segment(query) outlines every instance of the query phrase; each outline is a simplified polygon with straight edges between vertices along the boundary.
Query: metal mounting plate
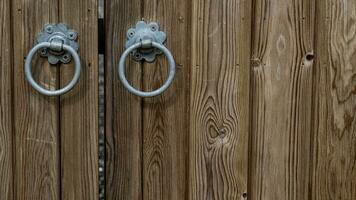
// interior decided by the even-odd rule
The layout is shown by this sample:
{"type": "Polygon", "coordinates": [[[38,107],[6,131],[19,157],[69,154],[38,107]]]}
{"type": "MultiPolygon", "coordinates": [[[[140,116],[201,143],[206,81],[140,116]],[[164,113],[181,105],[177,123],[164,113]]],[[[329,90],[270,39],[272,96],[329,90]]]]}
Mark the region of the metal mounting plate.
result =
{"type": "MultiPolygon", "coordinates": [[[[126,49],[135,44],[144,40],[149,40],[162,44],[163,46],[166,40],[166,34],[163,32],[159,30],[159,25],[155,22],[147,23],[144,21],[138,21],[135,27],[134,28],[130,28],[127,32],[127,39],[125,47],[126,49]]],[[[157,55],[162,54],[161,50],[153,47],[151,48],[141,48],[133,51],[131,54],[136,61],[139,61],[144,60],[148,62],[153,62],[155,59],[157,55]]]]}
{"type": "MultiPolygon", "coordinates": [[[[77,37],[77,33],[75,30],[69,29],[67,25],[62,23],[58,24],[48,24],[44,26],[43,32],[40,33],[37,38],[37,43],[46,42],[52,42],[53,40],[62,41],[64,45],[65,44],[70,46],[77,51],[78,51],[79,47],[78,43],[76,41],[77,37]]],[[[41,56],[44,57],[48,57],[48,62],[53,65],[55,65],[59,63],[60,62],[65,63],[69,63],[70,62],[72,58],[71,54],[63,50],[59,51],[57,51],[47,48],[43,48],[38,51],[41,56]]]]}

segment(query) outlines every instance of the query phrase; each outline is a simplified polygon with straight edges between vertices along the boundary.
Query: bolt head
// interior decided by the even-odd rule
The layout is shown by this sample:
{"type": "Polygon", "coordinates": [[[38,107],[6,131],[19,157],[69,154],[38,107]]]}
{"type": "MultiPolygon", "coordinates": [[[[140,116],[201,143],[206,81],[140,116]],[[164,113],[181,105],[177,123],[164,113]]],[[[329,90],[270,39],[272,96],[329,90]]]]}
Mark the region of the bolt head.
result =
{"type": "Polygon", "coordinates": [[[135,31],[132,29],[130,29],[127,34],[127,35],[129,38],[133,38],[135,35],[135,31]]]}
{"type": "Polygon", "coordinates": [[[48,25],[47,27],[46,25],[45,31],[49,34],[53,33],[53,26],[52,25],[48,25]]]}
{"type": "Polygon", "coordinates": [[[137,60],[141,60],[142,59],[142,55],[140,53],[136,52],[134,55],[135,59],[137,60]]]}
{"type": "Polygon", "coordinates": [[[71,60],[71,56],[68,54],[64,54],[62,57],[62,61],[65,63],[67,63],[71,60]]]}
{"type": "Polygon", "coordinates": [[[68,32],[68,38],[71,40],[76,40],[77,38],[77,33],[73,31],[69,31],[71,32],[68,32]]]}
{"type": "Polygon", "coordinates": [[[47,55],[47,50],[44,48],[40,50],[40,55],[43,56],[47,55]]]}

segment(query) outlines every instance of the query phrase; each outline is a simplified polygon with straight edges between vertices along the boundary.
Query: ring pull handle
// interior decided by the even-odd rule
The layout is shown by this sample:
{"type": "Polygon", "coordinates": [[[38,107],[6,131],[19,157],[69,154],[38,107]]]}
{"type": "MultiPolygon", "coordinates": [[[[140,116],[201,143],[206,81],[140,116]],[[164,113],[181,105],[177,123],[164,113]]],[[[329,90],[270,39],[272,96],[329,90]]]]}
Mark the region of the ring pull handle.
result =
{"type": "Polygon", "coordinates": [[[75,41],[77,37],[77,33],[73,30],[69,30],[65,24],[50,24],[45,26],[44,31],[40,33],[37,39],[37,44],[31,49],[26,58],[25,65],[25,76],[30,85],[36,90],[40,93],[47,96],[57,96],[62,95],[70,91],[77,83],[80,77],[81,69],[81,64],[79,56],[77,52],[78,50],[78,45],[75,41]],[[34,79],[32,74],[31,63],[34,56],[37,52],[43,57],[48,57],[48,62],[54,66],[60,62],[65,63],[69,63],[73,57],[75,64],[75,72],[73,78],[67,85],[62,88],[58,90],[50,90],[46,89],[37,83],[34,79]]]}
{"type": "Polygon", "coordinates": [[[130,92],[138,96],[143,97],[153,97],[161,94],[170,87],[173,81],[175,76],[176,68],[175,62],[172,54],[164,45],[166,38],[166,33],[159,31],[159,27],[157,23],[151,23],[147,24],[143,20],[136,23],[136,27],[128,30],[127,35],[126,49],[123,53],[121,57],[119,62],[118,69],[119,78],[125,88],[130,92]],[[153,62],[158,55],[163,53],[166,57],[169,65],[169,70],[168,77],[166,81],[161,87],[154,91],[148,92],[141,91],[131,86],[126,77],[125,72],[125,62],[130,53],[136,61],[140,61],[144,60],[148,62],[153,62]]]}

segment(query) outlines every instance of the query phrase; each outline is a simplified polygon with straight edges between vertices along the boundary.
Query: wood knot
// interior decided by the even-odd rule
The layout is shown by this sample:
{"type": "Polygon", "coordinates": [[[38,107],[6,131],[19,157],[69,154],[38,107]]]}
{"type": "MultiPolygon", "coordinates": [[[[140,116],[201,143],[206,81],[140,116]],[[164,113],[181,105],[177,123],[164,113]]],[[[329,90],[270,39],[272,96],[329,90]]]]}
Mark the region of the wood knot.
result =
{"type": "Polygon", "coordinates": [[[180,23],[184,23],[184,17],[180,16],[178,19],[178,20],[180,23]]]}
{"type": "Polygon", "coordinates": [[[258,58],[255,58],[251,59],[251,61],[252,67],[256,68],[261,66],[262,64],[261,60],[258,58]]]}
{"type": "Polygon", "coordinates": [[[226,136],[226,129],[225,128],[221,128],[219,131],[219,135],[222,139],[223,138],[226,136]]]}

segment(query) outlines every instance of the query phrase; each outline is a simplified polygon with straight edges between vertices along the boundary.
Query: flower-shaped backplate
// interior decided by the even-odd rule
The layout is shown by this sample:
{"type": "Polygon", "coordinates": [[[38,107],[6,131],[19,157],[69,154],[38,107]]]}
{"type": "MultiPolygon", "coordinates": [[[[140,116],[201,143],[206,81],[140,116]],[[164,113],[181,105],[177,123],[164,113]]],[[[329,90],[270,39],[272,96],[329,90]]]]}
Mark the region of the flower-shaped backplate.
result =
{"type": "MultiPolygon", "coordinates": [[[[49,24],[44,27],[43,32],[40,33],[37,38],[37,43],[46,42],[50,42],[53,40],[62,40],[64,45],[65,44],[71,46],[71,47],[77,51],[78,51],[79,46],[77,42],[76,43],[77,36],[77,32],[68,28],[66,24],[61,23],[59,24],[49,24]]],[[[40,50],[39,49],[39,54],[43,57],[48,57],[48,62],[53,65],[55,65],[59,63],[60,62],[65,63],[69,63],[70,62],[72,58],[71,54],[62,50],[63,51],[55,51],[48,48],[44,48],[40,50]]]]}
{"type": "MultiPolygon", "coordinates": [[[[143,21],[138,21],[135,27],[134,28],[130,28],[127,32],[127,39],[125,47],[127,48],[135,44],[144,40],[150,39],[151,41],[159,43],[163,45],[165,45],[164,44],[166,40],[166,34],[163,32],[159,30],[159,26],[156,22],[147,23],[143,21]]],[[[153,47],[151,48],[145,49],[143,48],[135,50],[131,53],[133,57],[136,61],[139,61],[144,60],[148,62],[153,62],[155,59],[157,54],[158,55],[163,53],[160,50],[153,47]]]]}

